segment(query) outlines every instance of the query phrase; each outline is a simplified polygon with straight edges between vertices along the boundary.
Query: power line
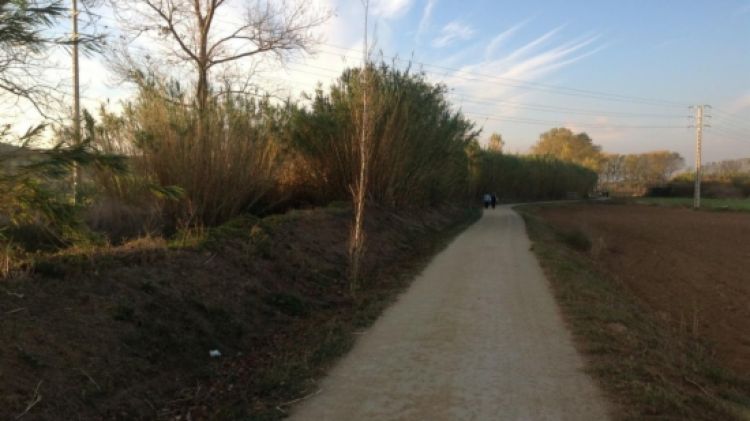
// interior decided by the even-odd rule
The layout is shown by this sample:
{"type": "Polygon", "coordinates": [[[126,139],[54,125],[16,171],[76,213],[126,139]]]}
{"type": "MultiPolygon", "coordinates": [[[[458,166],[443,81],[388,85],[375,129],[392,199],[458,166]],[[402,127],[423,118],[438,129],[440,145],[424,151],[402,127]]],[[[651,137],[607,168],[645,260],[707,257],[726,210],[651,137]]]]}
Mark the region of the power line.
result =
{"type": "Polygon", "coordinates": [[[556,125],[561,126],[572,125],[590,128],[613,129],[685,129],[685,126],[651,125],[620,125],[614,124],[592,123],[576,121],[549,120],[535,119],[507,116],[500,116],[469,111],[464,114],[477,116],[485,119],[497,121],[512,122],[524,124],[541,125],[556,125]]]}
{"type": "MultiPolygon", "coordinates": [[[[649,114],[643,113],[631,113],[625,112],[588,110],[582,109],[542,105],[540,104],[529,104],[518,102],[501,100],[495,101],[475,99],[470,99],[473,97],[461,97],[460,101],[478,104],[487,104],[496,105],[499,103],[509,104],[519,108],[542,112],[553,113],[563,113],[577,115],[624,117],[667,118],[684,118],[683,115],[649,114]]],[[[666,126],[650,125],[648,126],[637,126],[645,128],[668,128],[685,127],[683,126],[666,126]]],[[[293,68],[288,69],[293,72],[317,75],[321,74],[293,68]]],[[[597,124],[605,125],[603,122],[597,124]]]]}
{"type": "MultiPolygon", "coordinates": [[[[684,118],[684,115],[670,114],[636,113],[632,112],[609,111],[562,107],[503,100],[499,100],[479,99],[472,96],[453,94],[449,95],[459,96],[459,100],[479,104],[495,105],[502,104],[508,104],[521,108],[545,112],[564,112],[572,114],[599,116],[630,117],[659,118],[684,118]]],[[[313,72],[292,67],[285,67],[286,70],[293,72],[308,74],[320,77],[334,77],[334,75],[324,74],[313,72]]],[[[312,65],[306,65],[306,67],[334,73],[340,75],[339,70],[312,65]]],[[[304,64],[300,62],[292,62],[292,64],[304,64]]]]}
{"type": "MultiPolygon", "coordinates": [[[[634,125],[610,124],[599,122],[590,122],[555,120],[534,119],[490,114],[466,110],[461,111],[467,115],[473,115],[495,121],[514,122],[523,124],[544,125],[560,125],[573,124],[590,128],[631,129],[671,129],[684,128],[687,126],[671,125],[634,125]]],[[[545,112],[560,112],[574,114],[581,109],[575,109],[571,110],[563,107],[546,106],[535,104],[527,104],[516,102],[506,102],[521,107],[531,108],[536,106],[550,108],[537,110],[545,112]]],[[[328,75],[294,68],[286,68],[288,71],[322,77],[328,77],[328,75]]],[[[266,82],[270,80],[289,85],[292,81],[280,79],[265,79],[266,82]]],[[[626,116],[651,116],[647,114],[629,113],[622,113],[626,116]]],[[[267,94],[272,95],[270,92],[266,91],[262,94],[249,94],[255,96],[262,97],[267,94]]],[[[661,117],[678,118],[682,118],[682,116],[674,115],[661,115],[661,117]]],[[[584,115],[594,115],[595,111],[592,110],[584,115]]],[[[478,103],[493,103],[490,101],[474,101],[478,103]]],[[[296,86],[302,86],[302,82],[296,82],[296,86]]],[[[463,99],[467,102],[472,102],[471,100],[463,99]]],[[[86,99],[95,100],[92,98],[86,97],[86,99]]],[[[330,68],[324,70],[333,71],[330,68]]]]}
{"type": "Polygon", "coordinates": [[[723,129],[719,127],[713,126],[707,132],[715,132],[720,135],[724,138],[738,142],[750,144],[750,137],[745,137],[739,136],[730,132],[728,132],[723,129]]]}
{"type": "Polygon", "coordinates": [[[734,122],[739,125],[743,125],[748,124],[748,121],[739,117],[738,118],[735,112],[735,114],[724,111],[720,109],[714,109],[714,111],[719,112],[722,116],[720,117],[734,122]]]}
{"type": "MultiPolygon", "coordinates": [[[[597,116],[630,117],[659,118],[683,118],[683,115],[669,114],[661,114],[639,113],[595,110],[589,110],[577,108],[570,108],[502,100],[493,101],[489,100],[477,99],[467,96],[461,96],[461,101],[479,104],[485,104],[496,105],[500,103],[512,105],[520,108],[543,112],[560,112],[570,114],[597,116]]],[[[307,66],[327,72],[331,72],[333,74],[327,74],[315,72],[305,69],[305,70],[294,67],[285,67],[284,70],[294,73],[300,73],[324,78],[337,76],[341,74],[340,70],[317,66],[307,66]]],[[[286,84],[295,84],[294,81],[278,79],[271,79],[263,78],[264,81],[272,80],[278,82],[286,84]]],[[[296,86],[306,86],[301,82],[296,82],[296,86]]],[[[664,126],[642,126],[645,127],[655,127],[660,128],[664,126]]],[[[671,128],[684,126],[667,126],[671,128]]],[[[303,64],[294,62],[293,64],[303,64]]]]}
{"type": "MultiPolygon", "coordinates": [[[[466,115],[472,114],[493,120],[518,122],[528,124],[559,125],[565,125],[567,122],[560,120],[549,120],[522,118],[482,113],[468,110],[461,110],[466,115]]],[[[683,125],[631,125],[609,124],[598,122],[593,123],[576,121],[578,122],[568,122],[567,124],[583,125],[588,127],[597,128],[608,128],[663,129],[687,128],[683,125]]],[[[607,114],[607,112],[599,112],[592,110],[568,109],[563,107],[547,106],[536,104],[526,104],[517,102],[503,101],[497,101],[510,104],[525,108],[532,108],[540,107],[538,111],[547,112],[563,112],[574,114],[578,111],[586,111],[581,115],[596,115],[607,114]]],[[[302,73],[317,76],[328,77],[319,73],[293,68],[287,68],[290,72],[302,73]]],[[[654,115],[638,113],[622,113],[624,117],[638,117],[640,116],[651,117],[654,115]]],[[[655,115],[662,118],[682,118],[685,116],[679,115],[655,115]]],[[[478,100],[474,101],[464,99],[465,102],[487,103],[494,104],[494,102],[478,100]]],[[[285,80],[276,80],[280,82],[286,82],[285,80]]],[[[616,111],[611,114],[618,114],[616,111]]]]}
{"type": "Polygon", "coordinates": [[[750,137],[750,132],[748,132],[731,128],[732,127],[725,126],[721,124],[713,123],[712,126],[716,128],[720,128],[725,131],[728,132],[732,133],[738,136],[745,136],[750,137]]]}
{"type": "MultiPolygon", "coordinates": [[[[478,104],[496,105],[501,104],[507,104],[519,108],[542,112],[563,112],[568,114],[598,116],[627,117],[660,118],[682,118],[682,115],[666,114],[640,113],[613,111],[594,110],[553,106],[540,104],[516,102],[515,101],[480,99],[465,95],[460,95],[460,101],[478,104]]],[[[337,69],[307,64],[303,62],[292,61],[288,64],[297,65],[305,65],[305,70],[290,66],[285,66],[284,70],[291,72],[306,74],[322,78],[336,78],[341,75],[341,71],[337,69]],[[309,68],[315,69],[327,73],[311,72],[309,68]]],[[[145,53],[153,53],[153,51],[143,47],[135,46],[131,46],[131,48],[145,53]]],[[[286,84],[292,84],[293,81],[287,80],[276,80],[286,84]]],[[[302,82],[296,85],[302,87],[302,82]]]]}
{"type": "MultiPolygon", "coordinates": [[[[454,78],[472,81],[493,81],[497,83],[523,89],[535,89],[557,94],[621,102],[629,102],[646,105],[677,107],[683,108],[677,102],[651,98],[640,97],[551,85],[491,75],[423,62],[415,61],[410,61],[410,63],[432,68],[460,73],[449,76],[454,78]],[[467,77],[461,75],[472,75],[477,77],[467,77]]],[[[577,115],[654,118],[681,118],[682,116],[667,114],[639,113],[616,111],[592,110],[577,108],[569,108],[502,100],[475,99],[464,95],[462,101],[478,104],[507,104],[518,108],[541,112],[554,113],[558,112],[577,115]]],[[[341,74],[339,69],[333,69],[302,62],[291,61],[290,64],[305,66],[305,70],[287,67],[288,71],[313,75],[324,78],[335,78],[341,74]],[[310,68],[334,74],[323,74],[309,71],[310,68]]],[[[654,125],[626,125],[595,123],[571,122],[571,124],[582,125],[593,128],[669,129],[684,128],[684,126],[654,125]]],[[[508,117],[469,112],[464,112],[468,114],[480,115],[488,119],[526,124],[565,124],[565,122],[548,120],[508,117]]],[[[350,52],[356,50],[329,44],[321,44],[327,48],[350,52]]],[[[149,53],[154,51],[143,47],[130,46],[134,49],[149,53]]],[[[396,56],[387,57],[395,61],[404,61],[400,57],[396,56]]],[[[104,20],[115,21],[111,18],[97,15],[104,20]]],[[[324,54],[338,54],[323,50],[324,54]]],[[[216,22],[222,22],[219,18],[216,22]]],[[[288,80],[283,82],[289,84],[288,80]]]]}
{"type": "Polygon", "coordinates": [[[526,103],[502,100],[476,99],[464,99],[469,97],[464,97],[459,95],[459,100],[470,103],[492,105],[505,104],[512,105],[518,108],[533,110],[543,112],[564,112],[570,114],[598,116],[629,117],[658,118],[684,118],[684,115],[668,114],[660,114],[638,113],[611,111],[592,110],[576,108],[571,108],[554,106],[539,104],[526,103]]]}
{"type": "MultiPolygon", "coordinates": [[[[685,105],[675,101],[641,97],[583,89],[526,81],[502,76],[492,75],[445,66],[413,60],[408,62],[426,67],[430,67],[448,71],[458,72],[481,78],[503,81],[513,87],[543,90],[563,95],[579,96],[612,101],[642,103],[640,104],[649,105],[684,108],[685,105]]],[[[354,51],[352,49],[329,44],[323,44],[323,46],[345,51],[354,51]]],[[[403,61],[398,55],[384,57],[392,60],[403,61]]],[[[453,75],[455,77],[467,80],[476,80],[469,78],[453,75]]]]}
{"type": "Polygon", "coordinates": [[[719,117],[719,119],[715,120],[715,124],[720,124],[741,132],[750,132],[750,128],[742,126],[738,124],[734,123],[730,120],[723,119],[723,117],[719,117]]]}
{"type": "MultiPolygon", "coordinates": [[[[501,76],[487,74],[414,60],[409,63],[431,68],[460,73],[451,75],[449,77],[470,81],[491,81],[497,84],[522,89],[538,90],[553,94],[586,98],[606,101],[621,102],[664,107],[684,108],[685,105],[675,101],[635,96],[555,85],[534,82],[501,76]],[[462,76],[462,74],[471,76],[473,77],[462,76]]],[[[353,49],[331,44],[321,43],[321,47],[359,54],[359,50],[353,49]]],[[[388,56],[383,54],[383,58],[398,61],[405,61],[397,55],[388,56]]],[[[215,18],[215,22],[231,25],[237,24],[215,18]]],[[[112,18],[94,14],[101,19],[116,22],[112,18]]],[[[335,55],[340,55],[329,51],[320,51],[324,54],[335,55]]],[[[314,65],[304,64],[313,67],[314,65]]]]}

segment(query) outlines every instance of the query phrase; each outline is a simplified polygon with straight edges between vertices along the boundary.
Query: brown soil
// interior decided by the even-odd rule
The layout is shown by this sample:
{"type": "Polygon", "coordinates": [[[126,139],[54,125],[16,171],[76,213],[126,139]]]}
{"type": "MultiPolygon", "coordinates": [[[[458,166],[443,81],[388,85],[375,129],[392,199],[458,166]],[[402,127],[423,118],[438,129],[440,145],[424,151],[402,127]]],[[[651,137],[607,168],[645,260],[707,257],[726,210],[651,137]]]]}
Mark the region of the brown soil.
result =
{"type": "Polygon", "coordinates": [[[568,206],[539,208],[537,213],[562,233],[583,232],[592,242],[590,254],[594,261],[621,282],[659,316],[676,328],[705,340],[712,344],[720,361],[740,377],[750,378],[750,213],[699,211],[630,205],[572,205],[568,206]]]}
{"type": "Polygon", "coordinates": [[[390,298],[404,286],[420,260],[434,252],[435,240],[471,218],[464,209],[453,208],[398,215],[380,209],[368,209],[366,274],[356,300],[351,299],[346,279],[348,230],[351,213],[347,209],[332,208],[293,212],[261,219],[244,217],[213,230],[194,247],[167,247],[163,241],[142,242],[87,254],[65,254],[39,260],[29,274],[0,282],[0,419],[13,419],[30,407],[23,419],[148,419],[181,417],[185,419],[234,419],[250,417],[274,419],[285,415],[279,404],[305,394],[310,379],[320,375],[328,363],[351,346],[352,332],[370,323],[390,298]],[[209,358],[209,350],[219,349],[221,358],[209,358]]]}

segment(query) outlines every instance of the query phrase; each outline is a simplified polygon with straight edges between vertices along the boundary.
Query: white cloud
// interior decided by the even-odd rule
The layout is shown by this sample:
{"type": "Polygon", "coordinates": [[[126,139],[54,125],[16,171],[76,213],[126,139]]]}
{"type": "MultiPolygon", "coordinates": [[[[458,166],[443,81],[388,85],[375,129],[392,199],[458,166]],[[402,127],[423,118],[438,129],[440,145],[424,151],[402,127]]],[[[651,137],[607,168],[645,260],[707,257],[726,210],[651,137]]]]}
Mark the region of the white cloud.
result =
{"type": "MultiPolygon", "coordinates": [[[[459,52],[460,58],[457,62],[450,63],[442,62],[444,66],[455,66],[460,62],[458,69],[435,77],[451,88],[452,98],[456,104],[485,128],[485,132],[499,131],[508,140],[510,149],[526,150],[536,139],[528,134],[538,125],[522,123],[518,119],[530,123],[534,120],[566,123],[566,119],[553,113],[542,113],[531,111],[521,105],[525,103],[543,103],[549,99],[544,91],[519,88],[520,82],[537,82],[564,67],[597,53],[605,46],[597,46],[598,35],[591,35],[567,41],[560,39],[562,27],[555,28],[499,56],[498,49],[512,36],[518,36],[523,22],[499,34],[487,46],[477,42],[469,44],[459,52]],[[478,50],[478,54],[466,55],[463,50],[478,50]],[[496,118],[509,118],[515,121],[500,121],[496,118]]],[[[603,129],[595,129],[608,139],[617,135],[614,131],[607,132],[603,129]]]]}
{"type": "Polygon", "coordinates": [[[517,24],[495,36],[490,42],[485,49],[485,58],[489,58],[496,53],[498,47],[505,43],[509,38],[529,21],[524,21],[517,24]]]}
{"type": "Polygon", "coordinates": [[[375,0],[371,2],[371,10],[373,15],[389,19],[397,18],[403,16],[411,7],[413,3],[413,0],[375,0]]]}
{"type": "Polygon", "coordinates": [[[472,38],[476,32],[471,26],[459,21],[451,21],[442,28],[440,36],[432,41],[432,45],[436,48],[441,48],[449,45],[455,41],[465,41],[472,38]]]}
{"type": "Polygon", "coordinates": [[[594,52],[590,52],[579,55],[573,54],[596,41],[598,37],[591,37],[581,41],[567,43],[547,50],[512,64],[504,73],[504,77],[513,78],[534,78],[548,73],[553,70],[575,62],[594,52]]]}
{"type": "Polygon", "coordinates": [[[539,37],[517,49],[512,52],[504,58],[504,61],[510,62],[532,51],[543,44],[557,34],[562,30],[564,26],[560,26],[555,28],[539,37]]]}
{"type": "Polygon", "coordinates": [[[429,27],[433,11],[436,4],[438,0],[427,0],[427,1],[423,10],[422,16],[419,23],[416,38],[418,42],[420,38],[426,31],[429,27]]]}
{"type": "MultiPolygon", "coordinates": [[[[527,81],[538,79],[554,70],[577,61],[598,51],[601,47],[587,51],[580,51],[590,46],[597,40],[599,36],[592,36],[546,48],[538,48],[546,41],[553,37],[560,30],[557,28],[516,49],[506,56],[499,59],[487,59],[477,62],[466,64],[452,75],[456,78],[453,82],[466,86],[465,77],[473,72],[496,75],[497,79],[521,79],[527,81]]],[[[507,89],[513,87],[506,82],[499,84],[507,89]]]]}

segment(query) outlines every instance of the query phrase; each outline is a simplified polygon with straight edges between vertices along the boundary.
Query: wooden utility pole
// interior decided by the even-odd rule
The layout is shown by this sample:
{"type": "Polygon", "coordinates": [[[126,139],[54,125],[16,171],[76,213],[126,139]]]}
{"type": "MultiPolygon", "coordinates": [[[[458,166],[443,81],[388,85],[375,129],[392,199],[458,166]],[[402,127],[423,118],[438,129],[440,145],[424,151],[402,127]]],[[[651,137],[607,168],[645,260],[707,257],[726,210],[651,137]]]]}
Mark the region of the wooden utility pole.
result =
{"type": "Polygon", "coordinates": [[[695,109],[696,146],[695,157],[694,203],[694,209],[699,209],[701,205],[701,188],[702,166],[702,146],[703,128],[708,126],[704,124],[705,115],[704,113],[706,108],[711,108],[710,105],[698,105],[694,107],[695,109]]]}
{"type": "MultiPolygon", "coordinates": [[[[80,145],[81,141],[80,97],[79,68],[79,44],[78,21],[78,8],[77,0],[72,0],[72,40],[73,50],[72,54],[73,64],[73,88],[74,92],[73,129],[73,141],[76,146],[80,145]]],[[[77,203],[79,176],[79,166],[74,162],[73,171],[73,204],[77,203]]]]}

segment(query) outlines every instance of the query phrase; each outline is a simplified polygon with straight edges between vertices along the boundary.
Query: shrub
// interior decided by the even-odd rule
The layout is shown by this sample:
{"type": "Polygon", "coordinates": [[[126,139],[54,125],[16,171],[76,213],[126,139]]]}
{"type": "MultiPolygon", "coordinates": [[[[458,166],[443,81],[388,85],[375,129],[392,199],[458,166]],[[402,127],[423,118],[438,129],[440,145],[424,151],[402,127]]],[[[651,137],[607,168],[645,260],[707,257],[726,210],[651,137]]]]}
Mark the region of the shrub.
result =
{"type": "Polygon", "coordinates": [[[90,132],[96,139],[95,143],[104,150],[116,150],[128,156],[128,164],[131,171],[127,176],[94,175],[100,193],[116,202],[148,208],[155,207],[160,210],[166,224],[170,226],[201,224],[212,226],[226,221],[244,211],[258,211],[269,204],[262,202],[277,185],[283,151],[280,128],[287,113],[283,108],[271,106],[268,99],[256,100],[226,94],[222,101],[213,101],[202,114],[183,101],[178,89],[150,82],[143,85],[136,100],[127,104],[121,119],[102,111],[102,124],[90,132]]]}
{"type": "MultiPolygon", "coordinates": [[[[369,167],[367,184],[369,201],[391,207],[430,205],[466,197],[470,189],[469,160],[466,151],[467,145],[479,135],[472,123],[459,112],[452,111],[446,97],[446,86],[429,84],[422,75],[380,64],[367,69],[369,89],[368,118],[369,167]]],[[[354,182],[359,162],[360,113],[363,93],[361,69],[348,69],[328,92],[319,89],[315,94],[311,109],[298,109],[292,122],[291,137],[298,162],[299,171],[307,175],[296,178],[305,185],[304,190],[317,192],[315,201],[325,203],[335,200],[347,200],[354,182]]]]}
{"type": "MultiPolygon", "coordinates": [[[[102,172],[119,173],[125,171],[122,157],[95,151],[87,141],[70,147],[61,141],[50,149],[34,149],[30,146],[42,133],[44,126],[37,126],[19,139],[20,145],[0,152],[0,232],[0,238],[18,244],[31,251],[50,250],[81,241],[89,242],[91,238],[80,218],[81,205],[72,184],[68,182],[76,166],[95,168],[102,172]]],[[[1,132],[0,140],[4,139],[6,132],[1,132]]]]}

